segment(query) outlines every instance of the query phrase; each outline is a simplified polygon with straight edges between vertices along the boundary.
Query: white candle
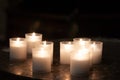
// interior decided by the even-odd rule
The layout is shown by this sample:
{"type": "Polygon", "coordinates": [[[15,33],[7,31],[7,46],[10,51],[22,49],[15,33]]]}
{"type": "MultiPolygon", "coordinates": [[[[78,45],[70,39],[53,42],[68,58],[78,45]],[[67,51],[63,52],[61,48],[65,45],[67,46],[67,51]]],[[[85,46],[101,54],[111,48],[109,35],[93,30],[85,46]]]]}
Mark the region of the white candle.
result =
{"type": "Polygon", "coordinates": [[[10,59],[13,60],[11,59],[20,60],[25,60],[27,56],[25,55],[27,54],[26,47],[26,42],[25,38],[11,38],[9,39],[10,45],[10,59]]]}
{"type": "Polygon", "coordinates": [[[42,40],[42,34],[36,33],[32,32],[34,33],[26,33],[25,35],[27,42],[27,52],[30,54],[32,54],[32,48],[33,48],[40,44],[42,40]]]}
{"type": "Polygon", "coordinates": [[[51,65],[53,62],[53,48],[54,42],[50,41],[42,41],[40,46],[44,47],[49,53],[51,57],[51,65]]]}
{"type": "Polygon", "coordinates": [[[97,41],[92,41],[91,48],[92,46],[92,51],[91,60],[92,64],[97,64],[101,62],[102,54],[102,52],[103,42],[97,41]]]}
{"type": "Polygon", "coordinates": [[[60,63],[63,64],[70,64],[70,54],[72,53],[73,49],[73,45],[72,41],[61,41],[60,44],[60,63]]]}
{"type": "Polygon", "coordinates": [[[79,51],[75,51],[73,55],[71,55],[70,69],[71,74],[73,75],[80,76],[82,74],[84,74],[88,72],[90,67],[90,54],[89,49],[84,48],[82,49],[77,50],[79,51]]]}
{"type": "Polygon", "coordinates": [[[51,60],[50,55],[48,49],[47,51],[44,47],[40,47],[38,48],[33,48],[32,51],[32,58],[33,56],[32,62],[32,66],[33,72],[37,72],[42,73],[50,72],[51,70],[51,60]]]}

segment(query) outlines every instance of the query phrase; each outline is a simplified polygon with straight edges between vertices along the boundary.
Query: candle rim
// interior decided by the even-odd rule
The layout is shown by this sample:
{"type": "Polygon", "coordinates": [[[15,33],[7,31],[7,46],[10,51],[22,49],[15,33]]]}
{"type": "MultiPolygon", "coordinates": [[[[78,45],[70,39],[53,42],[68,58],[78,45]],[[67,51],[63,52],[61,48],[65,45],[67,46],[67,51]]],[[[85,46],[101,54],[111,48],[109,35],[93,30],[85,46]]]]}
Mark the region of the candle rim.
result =
{"type": "Polygon", "coordinates": [[[91,41],[91,38],[87,37],[80,37],[76,38],[73,38],[73,41],[91,41]]]}
{"type": "Polygon", "coordinates": [[[73,41],[62,41],[59,43],[64,44],[73,44],[73,41]]]}
{"type": "Polygon", "coordinates": [[[28,36],[32,36],[33,34],[34,33],[35,33],[35,36],[42,36],[42,33],[39,33],[33,32],[31,33],[27,33],[24,35],[28,36]]]}
{"type": "Polygon", "coordinates": [[[97,41],[93,40],[92,42],[91,40],[91,44],[98,44],[103,45],[103,42],[101,41],[97,41]]]}
{"type": "Polygon", "coordinates": [[[45,41],[47,45],[51,44],[55,44],[54,43],[53,41],[44,40],[40,43],[43,44],[44,44],[45,41]]]}
{"type": "Polygon", "coordinates": [[[26,39],[22,37],[20,37],[13,37],[8,40],[13,41],[17,41],[18,38],[19,38],[19,41],[25,41],[26,39]]]}

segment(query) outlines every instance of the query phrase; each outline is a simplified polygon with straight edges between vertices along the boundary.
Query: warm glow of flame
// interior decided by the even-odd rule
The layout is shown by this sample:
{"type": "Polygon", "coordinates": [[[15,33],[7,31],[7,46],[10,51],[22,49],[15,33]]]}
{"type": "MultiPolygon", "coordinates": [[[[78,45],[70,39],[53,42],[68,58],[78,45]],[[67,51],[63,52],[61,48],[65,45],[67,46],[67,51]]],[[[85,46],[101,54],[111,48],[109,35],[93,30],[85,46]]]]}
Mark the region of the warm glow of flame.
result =
{"type": "Polygon", "coordinates": [[[20,38],[17,38],[16,41],[20,41],[20,38]]]}
{"type": "Polygon", "coordinates": [[[19,67],[14,67],[13,72],[17,75],[22,75],[23,72],[21,68],[19,67]]]}
{"type": "Polygon", "coordinates": [[[67,80],[71,80],[68,78],[64,79],[67,80]]]}
{"type": "Polygon", "coordinates": [[[47,56],[45,50],[42,48],[36,56],[43,58],[47,56]]]}
{"type": "Polygon", "coordinates": [[[69,74],[65,74],[65,80],[70,80],[70,75],[69,74]]]}
{"type": "Polygon", "coordinates": [[[96,47],[96,46],[95,42],[91,44],[91,46],[95,51],[96,47]]]}
{"type": "Polygon", "coordinates": [[[85,41],[82,40],[82,38],[79,42],[80,45],[85,45],[85,41]]]}
{"type": "Polygon", "coordinates": [[[20,38],[16,38],[16,40],[15,45],[18,46],[20,45],[20,38]]]}
{"type": "Polygon", "coordinates": [[[21,75],[23,73],[21,71],[17,71],[16,73],[17,75],[21,75]]]}
{"type": "Polygon", "coordinates": [[[65,45],[64,46],[66,50],[72,49],[71,44],[69,43],[65,45]]]}
{"type": "Polygon", "coordinates": [[[47,43],[47,41],[43,41],[43,45],[46,45],[47,43]]]}
{"type": "Polygon", "coordinates": [[[83,50],[79,50],[78,53],[75,54],[74,58],[77,60],[88,60],[89,58],[89,53],[88,55],[89,50],[87,49],[81,49],[83,50]]]}
{"type": "Polygon", "coordinates": [[[35,36],[35,32],[34,33],[33,31],[32,36],[35,36]]]}

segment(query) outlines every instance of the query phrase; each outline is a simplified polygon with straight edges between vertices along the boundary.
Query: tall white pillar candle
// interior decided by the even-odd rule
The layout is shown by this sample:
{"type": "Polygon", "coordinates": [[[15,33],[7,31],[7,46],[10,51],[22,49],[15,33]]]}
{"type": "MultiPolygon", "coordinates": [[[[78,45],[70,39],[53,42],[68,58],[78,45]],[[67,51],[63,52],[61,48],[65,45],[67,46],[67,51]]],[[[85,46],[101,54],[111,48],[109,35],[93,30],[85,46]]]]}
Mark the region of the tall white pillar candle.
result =
{"type": "Polygon", "coordinates": [[[25,37],[27,41],[27,52],[30,54],[32,54],[32,48],[36,47],[37,45],[41,43],[42,39],[42,34],[38,33],[33,33],[35,32],[31,33],[27,33],[26,32],[25,37]]]}
{"type": "Polygon", "coordinates": [[[91,48],[92,46],[92,51],[91,60],[92,64],[97,64],[101,62],[102,54],[103,42],[99,41],[92,41],[91,48]]]}
{"type": "Polygon", "coordinates": [[[89,70],[90,66],[90,54],[89,49],[83,48],[84,49],[80,49],[76,51],[71,55],[70,68],[70,73],[75,76],[79,76],[85,74],[87,74],[89,70]]]}
{"type": "Polygon", "coordinates": [[[25,38],[11,38],[9,39],[10,45],[10,59],[13,60],[13,59],[18,60],[25,60],[27,56],[26,46],[26,42],[25,38]]]}
{"type": "Polygon", "coordinates": [[[47,51],[44,47],[40,47],[38,48],[33,48],[32,51],[32,67],[33,73],[46,73],[51,71],[51,58],[49,57],[51,57],[48,50],[47,51]]]}
{"type": "Polygon", "coordinates": [[[73,49],[73,42],[71,41],[61,41],[60,44],[60,63],[63,64],[70,64],[70,54],[72,53],[73,49]]]}

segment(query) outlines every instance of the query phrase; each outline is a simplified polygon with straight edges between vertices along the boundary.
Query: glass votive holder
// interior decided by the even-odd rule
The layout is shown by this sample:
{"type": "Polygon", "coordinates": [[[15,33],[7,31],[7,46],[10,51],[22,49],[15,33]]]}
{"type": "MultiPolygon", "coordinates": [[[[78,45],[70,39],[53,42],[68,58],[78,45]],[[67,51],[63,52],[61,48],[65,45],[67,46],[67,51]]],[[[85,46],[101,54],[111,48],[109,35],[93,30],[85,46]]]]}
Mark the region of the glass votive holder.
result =
{"type": "Polygon", "coordinates": [[[60,63],[63,64],[70,64],[70,54],[72,54],[73,48],[73,41],[61,41],[60,44],[60,63]]]}
{"type": "Polygon", "coordinates": [[[99,64],[101,62],[102,54],[103,46],[103,42],[99,41],[92,41],[91,44],[91,51],[92,49],[91,54],[91,63],[94,64],[99,64]]]}
{"type": "MultiPolygon", "coordinates": [[[[73,40],[74,48],[80,50],[78,49],[84,48],[88,49],[90,53],[89,52],[89,56],[90,54],[89,59],[91,55],[91,38],[83,37],[79,38],[73,38],[73,40]]],[[[90,61],[89,65],[92,66],[91,61],[90,61]]]]}
{"type": "Polygon", "coordinates": [[[53,62],[53,55],[54,51],[53,53],[54,47],[54,42],[52,41],[42,41],[40,45],[37,47],[41,47],[41,46],[45,48],[45,49],[49,51],[50,56],[51,60],[51,65],[53,62]]]}
{"type": "Polygon", "coordinates": [[[26,42],[25,38],[21,38],[17,37],[19,38],[11,38],[9,39],[10,53],[10,60],[20,60],[21,61],[26,59],[27,57],[27,51],[26,42]]]}
{"type": "Polygon", "coordinates": [[[51,72],[51,55],[49,54],[49,50],[48,50],[45,48],[41,46],[42,47],[37,48],[33,48],[32,51],[32,72],[37,74],[38,73],[46,73],[51,72]]]}
{"type": "Polygon", "coordinates": [[[72,55],[71,53],[70,64],[70,71],[71,75],[76,76],[81,76],[88,75],[91,65],[90,67],[90,52],[89,48],[87,48],[81,47],[83,48],[75,49],[74,50],[72,55]]]}
{"type": "Polygon", "coordinates": [[[27,50],[28,54],[32,54],[32,48],[36,47],[37,46],[41,43],[42,39],[42,34],[33,32],[34,33],[26,33],[25,36],[27,43],[27,50]]]}

